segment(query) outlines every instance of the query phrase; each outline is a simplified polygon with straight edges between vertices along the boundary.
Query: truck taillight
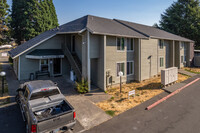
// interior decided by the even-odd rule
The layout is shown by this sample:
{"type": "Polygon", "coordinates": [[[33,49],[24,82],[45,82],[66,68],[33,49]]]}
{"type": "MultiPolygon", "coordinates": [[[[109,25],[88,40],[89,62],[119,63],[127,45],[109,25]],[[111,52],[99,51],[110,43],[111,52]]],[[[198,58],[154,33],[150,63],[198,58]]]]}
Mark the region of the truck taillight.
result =
{"type": "Polygon", "coordinates": [[[75,120],[76,116],[76,112],[73,112],[73,117],[75,120]]]}
{"type": "Polygon", "coordinates": [[[31,125],[31,133],[36,133],[37,129],[37,126],[35,125],[31,125]]]}

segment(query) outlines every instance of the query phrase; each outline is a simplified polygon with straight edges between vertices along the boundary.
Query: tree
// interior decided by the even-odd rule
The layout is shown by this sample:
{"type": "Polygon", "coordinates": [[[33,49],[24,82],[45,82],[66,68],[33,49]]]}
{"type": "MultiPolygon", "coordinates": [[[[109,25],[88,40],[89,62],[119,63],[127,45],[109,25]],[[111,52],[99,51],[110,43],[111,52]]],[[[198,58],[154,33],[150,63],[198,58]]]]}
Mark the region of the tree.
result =
{"type": "Polygon", "coordinates": [[[8,14],[9,14],[9,5],[7,4],[7,0],[1,0],[0,3],[0,45],[5,44],[10,39],[9,32],[9,22],[10,18],[8,14]]]}
{"type": "Polygon", "coordinates": [[[13,0],[12,10],[11,17],[12,15],[12,20],[11,25],[13,29],[13,37],[16,38],[18,44],[20,44],[21,41],[25,40],[27,41],[32,38],[36,36],[45,31],[49,30],[58,26],[58,22],[56,13],[55,8],[53,4],[52,0],[13,0]],[[51,8],[54,8],[54,11],[51,11],[51,8]],[[49,4],[50,2],[51,4],[51,5],[49,4]],[[55,18],[56,15],[56,20],[55,18]]]}
{"type": "Polygon", "coordinates": [[[173,3],[162,15],[161,13],[160,28],[172,33],[194,40],[197,45],[200,46],[200,8],[200,4],[199,0],[178,0],[178,1],[173,3]]]}

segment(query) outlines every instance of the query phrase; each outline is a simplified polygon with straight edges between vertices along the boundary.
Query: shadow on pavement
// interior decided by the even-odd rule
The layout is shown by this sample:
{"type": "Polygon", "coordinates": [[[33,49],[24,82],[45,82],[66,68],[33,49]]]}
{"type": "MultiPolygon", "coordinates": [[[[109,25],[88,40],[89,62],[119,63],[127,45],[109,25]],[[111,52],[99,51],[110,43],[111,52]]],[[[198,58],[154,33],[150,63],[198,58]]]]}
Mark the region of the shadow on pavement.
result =
{"type": "Polygon", "coordinates": [[[17,104],[9,104],[9,105],[2,107],[0,107],[0,127],[1,131],[0,132],[3,133],[25,133],[25,125],[23,120],[21,114],[20,110],[17,104]]]}

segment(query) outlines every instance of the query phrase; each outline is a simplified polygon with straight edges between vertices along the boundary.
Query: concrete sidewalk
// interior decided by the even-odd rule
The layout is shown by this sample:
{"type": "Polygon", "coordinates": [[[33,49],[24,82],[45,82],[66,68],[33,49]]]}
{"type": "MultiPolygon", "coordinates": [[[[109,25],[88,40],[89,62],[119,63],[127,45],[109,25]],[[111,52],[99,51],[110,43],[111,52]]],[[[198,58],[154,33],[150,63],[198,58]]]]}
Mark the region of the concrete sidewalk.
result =
{"type": "Polygon", "coordinates": [[[14,99],[16,95],[16,91],[18,88],[20,83],[19,82],[17,79],[15,74],[10,64],[9,63],[7,58],[3,58],[5,59],[1,59],[0,64],[2,67],[3,71],[7,72],[6,73],[6,79],[8,86],[8,93],[10,97],[11,95],[10,102],[15,102],[15,99],[14,99]]]}
{"type": "Polygon", "coordinates": [[[179,68],[178,73],[187,75],[192,77],[196,75],[197,75],[197,74],[189,72],[185,70],[181,69],[180,70],[179,68]]]}
{"type": "Polygon", "coordinates": [[[197,78],[199,78],[200,76],[200,75],[194,74],[196,75],[180,83],[177,83],[168,87],[162,89],[165,90],[167,92],[171,93],[184,86],[197,78]]]}
{"type": "Polygon", "coordinates": [[[102,110],[95,105],[96,102],[99,102],[104,100],[108,100],[110,97],[110,96],[102,91],[95,91],[90,93],[84,94],[80,94],[75,91],[74,87],[75,87],[73,83],[67,77],[63,76],[61,77],[51,78],[52,81],[57,82],[58,85],[61,91],[66,97],[66,98],[75,109],[76,110],[77,118],[77,119],[84,128],[85,129],[89,129],[102,123],[110,119],[111,117],[108,115],[102,110]]]}

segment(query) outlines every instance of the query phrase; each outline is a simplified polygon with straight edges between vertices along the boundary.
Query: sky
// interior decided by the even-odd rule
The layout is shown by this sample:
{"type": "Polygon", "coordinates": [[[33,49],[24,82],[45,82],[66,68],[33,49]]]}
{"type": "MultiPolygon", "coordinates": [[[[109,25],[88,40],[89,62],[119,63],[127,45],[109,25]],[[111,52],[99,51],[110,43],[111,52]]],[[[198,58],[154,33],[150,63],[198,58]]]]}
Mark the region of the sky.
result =
{"type": "MultiPolygon", "coordinates": [[[[155,23],[159,23],[160,17],[162,12],[163,13],[173,2],[178,0],[53,0],[56,11],[58,17],[58,21],[60,25],[76,19],[83,16],[87,15],[91,15],[108,18],[113,19],[113,18],[118,19],[135,22],[136,23],[138,23],[152,26],[155,23]]],[[[12,7],[12,0],[7,0],[8,4],[12,7]]]]}

